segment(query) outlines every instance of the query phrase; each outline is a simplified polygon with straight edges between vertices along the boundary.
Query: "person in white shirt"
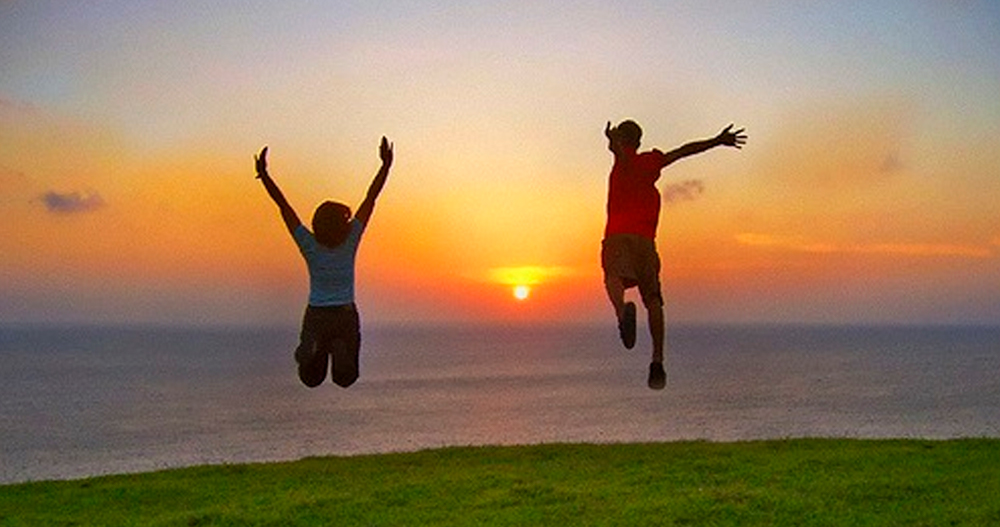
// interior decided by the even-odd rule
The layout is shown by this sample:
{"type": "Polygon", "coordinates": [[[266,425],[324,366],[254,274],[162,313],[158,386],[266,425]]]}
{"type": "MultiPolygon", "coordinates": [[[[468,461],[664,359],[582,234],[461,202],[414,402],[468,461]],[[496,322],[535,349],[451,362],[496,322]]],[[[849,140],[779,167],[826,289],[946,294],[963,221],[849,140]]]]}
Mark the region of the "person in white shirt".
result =
{"type": "Polygon", "coordinates": [[[326,201],[318,206],[313,216],[311,232],[301,221],[267,171],[267,146],[255,158],[257,178],[261,180],[268,194],[278,207],[282,218],[306,262],[309,274],[310,292],[300,334],[300,342],[295,352],[300,380],[308,387],[316,387],[324,382],[329,367],[331,381],[346,389],[359,378],[360,321],[354,297],[355,259],[360,241],[374,209],[375,202],[385,184],[393,159],[393,146],[384,136],[380,142],[379,153],[382,165],[370,185],[365,198],[352,218],[350,207],[333,201],[326,201]]]}

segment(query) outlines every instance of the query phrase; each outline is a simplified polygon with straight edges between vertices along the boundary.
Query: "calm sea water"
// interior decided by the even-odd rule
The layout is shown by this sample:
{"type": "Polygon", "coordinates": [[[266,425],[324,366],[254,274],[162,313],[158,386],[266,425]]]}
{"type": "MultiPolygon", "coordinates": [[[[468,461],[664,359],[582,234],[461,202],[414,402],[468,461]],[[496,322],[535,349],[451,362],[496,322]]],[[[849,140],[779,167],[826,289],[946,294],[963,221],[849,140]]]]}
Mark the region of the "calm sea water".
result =
{"type": "Polygon", "coordinates": [[[340,455],[421,449],[449,445],[651,441],[702,439],[721,441],[810,436],[953,438],[969,436],[1000,437],[1000,328],[828,327],[768,327],[686,326],[669,328],[668,389],[658,393],[645,388],[649,336],[642,334],[635,350],[623,350],[611,326],[546,328],[476,327],[454,328],[364,328],[361,380],[347,391],[330,384],[310,390],[298,383],[292,356],[296,330],[143,329],[139,328],[0,329],[0,483],[143,471],[198,464],[282,460],[321,455],[340,455]]]}

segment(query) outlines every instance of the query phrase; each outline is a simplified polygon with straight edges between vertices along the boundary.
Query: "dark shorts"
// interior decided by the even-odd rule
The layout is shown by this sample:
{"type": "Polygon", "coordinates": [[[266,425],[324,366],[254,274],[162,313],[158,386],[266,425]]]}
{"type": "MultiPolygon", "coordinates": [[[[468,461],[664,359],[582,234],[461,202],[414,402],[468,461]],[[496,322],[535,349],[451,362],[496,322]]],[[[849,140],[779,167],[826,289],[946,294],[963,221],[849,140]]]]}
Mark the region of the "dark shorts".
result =
{"type": "Polygon", "coordinates": [[[360,321],[355,304],[341,306],[307,306],[303,320],[299,345],[295,353],[300,380],[307,386],[312,387],[320,385],[325,379],[329,363],[330,379],[338,385],[346,388],[355,382],[359,375],[360,321]]]}
{"type": "Polygon", "coordinates": [[[657,252],[654,240],[639,235],[629,234],[613,234],[603,240],[601,258],[606,284],[609,279],[620,279],[626,289],[637,286],[645,305],[663,304],[659,277],[660,269],[660,259],[657,252]]]}

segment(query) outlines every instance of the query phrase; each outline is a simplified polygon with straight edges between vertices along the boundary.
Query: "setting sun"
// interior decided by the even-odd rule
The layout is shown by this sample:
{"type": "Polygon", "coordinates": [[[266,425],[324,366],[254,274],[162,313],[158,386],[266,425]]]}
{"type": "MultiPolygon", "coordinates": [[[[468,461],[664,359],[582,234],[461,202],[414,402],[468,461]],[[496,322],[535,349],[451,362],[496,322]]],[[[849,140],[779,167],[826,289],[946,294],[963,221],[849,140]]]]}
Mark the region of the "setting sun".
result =
{"type": "Polygon", "coordinates": [[[529,295],[531,290],[528,285],[517,285],[513,287],[513,295],[517,300],[522,301],[527,299],[529,295]]]}
{"type": "Polygon", "coordinates": [[[572,268],[561,266],[521,266],[517,267],[498,267],[488,270],[488,281],[510,287],[514,298],[519,301],[526,301],[530,295],[532,287],[541,284],[564,279],[577,273],[572,268]]]}

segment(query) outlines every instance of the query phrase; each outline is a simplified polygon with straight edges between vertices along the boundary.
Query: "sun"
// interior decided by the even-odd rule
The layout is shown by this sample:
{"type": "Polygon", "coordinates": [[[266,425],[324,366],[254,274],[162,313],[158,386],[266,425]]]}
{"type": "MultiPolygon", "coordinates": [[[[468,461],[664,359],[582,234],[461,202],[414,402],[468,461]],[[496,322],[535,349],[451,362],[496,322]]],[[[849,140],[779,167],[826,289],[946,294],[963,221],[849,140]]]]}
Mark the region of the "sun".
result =
{"type": "Polygon", "coordinates": [[[533,287],[548,283],[551,280],[563,279],[575,275],[576,271],[572,268],[560,266],[520,266],[518,267],[499,267],[489,268],[486,273],[486,281],[506,287],[510,287],[511,295],[519,302],[524,302],[531,296],[533,287]]]}
{"type": "Polygon", "coordinates": [[[521,284],[522,285],[515,285],[512,291],[513,295],[517,300],[522,301],[527,299],[531,291],[530,286],[521,284]]]}

